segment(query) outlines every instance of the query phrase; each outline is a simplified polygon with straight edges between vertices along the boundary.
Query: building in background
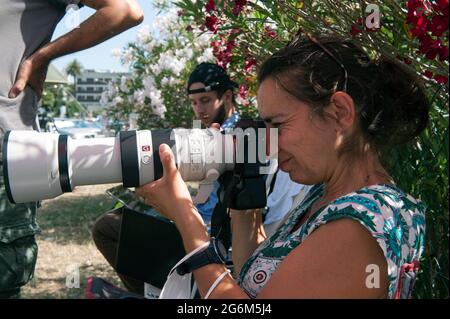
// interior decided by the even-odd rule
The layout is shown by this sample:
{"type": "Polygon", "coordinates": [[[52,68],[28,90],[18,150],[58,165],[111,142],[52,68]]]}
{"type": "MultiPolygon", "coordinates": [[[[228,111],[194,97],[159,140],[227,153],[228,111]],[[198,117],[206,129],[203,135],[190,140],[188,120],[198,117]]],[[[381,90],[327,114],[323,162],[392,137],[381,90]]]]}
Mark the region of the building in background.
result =
{"type": "Polygon", "coordinates": [[[76,83],[75,88],[77,101],[81,103],[85,107],[89,113],[100,111],[102,107],[100,103],[101,96],[103,91],[107,90],[108,82],[115,81],[119,79],[123,76],[129,77],[131,73],[126,73],[107,71],[103,71],[88,69],[82,71],[82,74],[76,78],[76,83]]]}

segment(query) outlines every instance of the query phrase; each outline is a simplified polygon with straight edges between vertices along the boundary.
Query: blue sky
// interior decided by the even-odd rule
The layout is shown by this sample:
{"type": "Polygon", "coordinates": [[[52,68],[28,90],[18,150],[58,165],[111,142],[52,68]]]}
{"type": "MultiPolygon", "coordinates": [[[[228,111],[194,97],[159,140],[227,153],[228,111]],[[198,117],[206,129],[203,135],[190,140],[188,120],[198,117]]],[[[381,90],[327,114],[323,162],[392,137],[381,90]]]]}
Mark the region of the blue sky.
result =
{"type": "MultiPolygon", "coordinates": [[[[117,71],[127,71],[127,68],[121,65],[119,59],[111,56],[111,51],[116,48],[120,49],[126,46],[127,43],[135,40],[137,31],[146,24],[151,25],[154,18],[157,14],[157,10],[153,8],[151,0],[138,0],[144,12],[145,17],[143,23],[133,28],[126,31],[119,35],[92,48],[72,54],[56,59],[52,62],[58,69],[62,71],[68,63],[74,59],[76,59],[81,62],[82,66],[86,69],[101,69],[117,71]]],[[[64,18],[58,25],[53,36],[53,40],[70,31],[65,24],[64,18]]],[[[81,22],[83,21],[95,12],[92,8],[83,7],[80,11],[81,22]]]]}

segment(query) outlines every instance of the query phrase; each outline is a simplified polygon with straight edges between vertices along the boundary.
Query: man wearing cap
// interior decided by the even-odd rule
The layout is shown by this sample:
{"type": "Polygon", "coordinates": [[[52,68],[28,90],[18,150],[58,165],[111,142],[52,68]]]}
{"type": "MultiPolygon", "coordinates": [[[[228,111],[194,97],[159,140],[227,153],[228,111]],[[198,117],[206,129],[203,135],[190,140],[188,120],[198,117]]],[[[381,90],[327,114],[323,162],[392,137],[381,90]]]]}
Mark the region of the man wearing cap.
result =
{"type": "MultiPolygon", "coordinates": [[[[223,129],[228,129],[233,128],[240,118],[235,106],[234,89],[238,87],[236,83],[232,81],[224,69],[215,64],[209,63],[201,63],[194,70],[189,77],[187,87],[187,93],[192,105],[194,111],[195,117],[201,121],[203,127],[208,128],[214,123],[220,124],[223,129]]],[[[94,241],[97,247],[113,268],[115,268],[120,226],[122,218],[119,208],[106,213],[99,217],[94,225],[92,233],[94,241]]],[[[216,181],[210,195],[205,203],[195,205],[204,220],[205,224],[210,224],[214,209],[218,209],[218,202],[217,191],[220,184],[216,181]]],[[[144,293],[144,283],[141,281],[122,274],[118,274],[125,286],[129,291],[143,295],[144,293]]],[[[212,221],[215,224],[222,221],[212,221]]],[[[217,224],[212,227],[217,229],[217,224]]]]}

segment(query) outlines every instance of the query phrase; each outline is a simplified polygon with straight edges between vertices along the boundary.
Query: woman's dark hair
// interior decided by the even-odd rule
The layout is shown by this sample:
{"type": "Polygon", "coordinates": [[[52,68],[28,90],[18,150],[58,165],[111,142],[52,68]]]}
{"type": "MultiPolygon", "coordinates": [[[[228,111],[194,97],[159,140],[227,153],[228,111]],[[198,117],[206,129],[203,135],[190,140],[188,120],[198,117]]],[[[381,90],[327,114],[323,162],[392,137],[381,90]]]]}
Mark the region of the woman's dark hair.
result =
{"type": "MultiPolygon", "coordinates": [[[[331,96],[336,92],[340,90],[346,91],[353,99],[364,139],[379,152],[396,145],[402,144],[411,140],[418,135],[426,128],[429,118],[429,103],[417,76],[411,73],[396,61],[382,57],[376,61],[372,61],[365,52],[350,40],[333,37],[321,37],[310,39],[305,36],[304,40],[298,39],[276,53],[263,63],[258,74],[259,85],[267,78],[272,77],[289,93],[301,101],[311,105],[314,111],[323,116],[323,109],[329,105],[331,96]]],[[[354,141],[348,141],[351,146],[354,141]]]]}

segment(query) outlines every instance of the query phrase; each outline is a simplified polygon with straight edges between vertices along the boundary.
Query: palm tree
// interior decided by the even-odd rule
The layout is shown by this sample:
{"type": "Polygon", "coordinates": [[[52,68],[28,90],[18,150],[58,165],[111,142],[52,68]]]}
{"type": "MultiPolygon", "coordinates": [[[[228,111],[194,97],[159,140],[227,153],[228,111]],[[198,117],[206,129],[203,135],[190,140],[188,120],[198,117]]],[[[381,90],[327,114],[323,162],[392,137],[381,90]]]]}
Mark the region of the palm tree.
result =
{"type": "Polygon", "coordinates": [[[68,63],[65,69],[66,74],[72,76],[74,79],[74,87],[73,85],[74,92],[76,95],[75,88],[76,88],[77,76],[81,75],[83,68],[81,64],[78,60],[74,59],[73,61],[68,63]]]}

